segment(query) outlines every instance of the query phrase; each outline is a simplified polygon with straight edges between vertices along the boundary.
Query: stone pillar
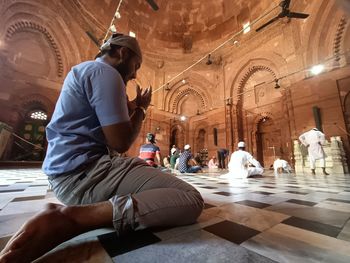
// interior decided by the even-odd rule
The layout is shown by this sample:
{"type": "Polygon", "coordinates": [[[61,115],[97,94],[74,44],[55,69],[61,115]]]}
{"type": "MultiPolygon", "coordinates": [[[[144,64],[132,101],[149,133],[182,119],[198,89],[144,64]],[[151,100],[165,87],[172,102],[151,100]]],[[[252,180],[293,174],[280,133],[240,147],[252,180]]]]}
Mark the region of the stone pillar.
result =
{"type": "Polygon", "coordinates": [[[349,169],[347,164],[347,160],[346,153],[344,149],[343,143],[340,136],[336,136],[336,139],[338,142],[341,153],[342,158],[342,162],[344,169],[344,173],[349,173],[349,169]]]}
{"type": "Polygon", "coordinates": [[[344,170],[342,160],[341,150],[339,146],[339,142],[336,137],[331,137],[331,148],[332,166],[332,172],[335,173],[344,173],[344,170]]]}
{"type": "Polygon", "coordinates": [[[305,172],[304,171],[304,162],[301,150],[300,149],[299,141],[298,140],[294,140],[294,154],[295,168],[295,172],[296,174],[305,172]]]}

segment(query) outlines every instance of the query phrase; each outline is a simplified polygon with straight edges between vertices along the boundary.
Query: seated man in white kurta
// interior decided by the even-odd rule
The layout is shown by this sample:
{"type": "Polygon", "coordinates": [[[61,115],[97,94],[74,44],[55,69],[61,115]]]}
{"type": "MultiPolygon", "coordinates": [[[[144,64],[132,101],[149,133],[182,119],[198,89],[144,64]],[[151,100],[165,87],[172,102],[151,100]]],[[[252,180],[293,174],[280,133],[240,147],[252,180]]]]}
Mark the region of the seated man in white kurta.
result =
{"type": "Polygon", "coordinates": [[[247,178],[256,175],[262,175],[264,171],[264,169],[260,164],[249,152],[245,151],[245,143],[243,142],[239,142],[238,145],[238,150],[233,153],[232,153],[229,164],[228,165],[229,173],[222,176],[222,177],[227,178],[247,178]],[[252,164],[255,167],[251,167],[252,164]]]}

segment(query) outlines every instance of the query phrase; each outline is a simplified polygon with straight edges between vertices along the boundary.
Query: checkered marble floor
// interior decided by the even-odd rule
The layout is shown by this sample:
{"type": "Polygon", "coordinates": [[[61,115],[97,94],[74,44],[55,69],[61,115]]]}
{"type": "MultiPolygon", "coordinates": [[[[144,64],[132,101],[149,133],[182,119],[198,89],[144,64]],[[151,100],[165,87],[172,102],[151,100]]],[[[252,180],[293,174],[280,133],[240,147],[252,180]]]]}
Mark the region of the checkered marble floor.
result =
{"type": "MultiPolygon", "coordinates": [[[[136,232],[121,240],[117,239],[112,229],[100,229],[86,233],[64,243],[40,259],[36,262],[175,262],[342,262],[350,262],[350,175],[311,176],[307,175],[282,175],[276,178],[272,174],[261,178],[230,181],[226,179],[220,179],[218,173],[203,173],[196,175],[177,175],[182,179],[195,186],[202,194],[205,200],[205,209],[195,225],[166,229],[155,229],[136,232]]],[[[45,175],[38,169],[1,169],[0,174],[0,250],[19,226],[49,202],[60,203],[49,189],[45,175]]]]}

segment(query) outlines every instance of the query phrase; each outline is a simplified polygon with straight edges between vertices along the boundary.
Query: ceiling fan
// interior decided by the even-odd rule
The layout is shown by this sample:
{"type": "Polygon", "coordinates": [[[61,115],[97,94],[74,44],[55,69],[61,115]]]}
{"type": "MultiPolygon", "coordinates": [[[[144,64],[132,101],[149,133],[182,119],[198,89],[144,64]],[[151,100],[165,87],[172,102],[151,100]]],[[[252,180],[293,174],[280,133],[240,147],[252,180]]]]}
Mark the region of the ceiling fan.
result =
{"type": "Polygon", "coordinates": [[[267,26],[271,24],[279,19],[284,17],[288,17],[289,19],[293,18],[302,19],[308,18],[309,14],[301,13],[291,12],[289,8],[291,0],[282,0],[284,1],[280,2],[279,6],[281,6],[282,10],[277,16],[273,18],[269,21],[261,26],[257,29],[256,28],[256,32],[258,32],[267,26]]]}
{"type": "Polygon", "coordinates": [[[151,6],[154,11],[157,11],[159,8],[155,1],[153,0],[146,0],[150,6],[151,6]]]}

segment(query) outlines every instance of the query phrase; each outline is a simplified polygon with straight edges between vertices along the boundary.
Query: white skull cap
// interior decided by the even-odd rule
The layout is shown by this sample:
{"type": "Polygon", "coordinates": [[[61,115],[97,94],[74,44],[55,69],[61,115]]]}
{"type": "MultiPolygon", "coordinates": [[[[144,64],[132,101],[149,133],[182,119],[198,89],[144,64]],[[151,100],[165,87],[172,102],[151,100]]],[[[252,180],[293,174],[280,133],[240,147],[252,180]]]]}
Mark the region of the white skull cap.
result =
{"type": "Polygon", "coordinates": [[[238,143],[238,148],[246,147],[245,146],[245,142],[241,141],[238,143]]]}

